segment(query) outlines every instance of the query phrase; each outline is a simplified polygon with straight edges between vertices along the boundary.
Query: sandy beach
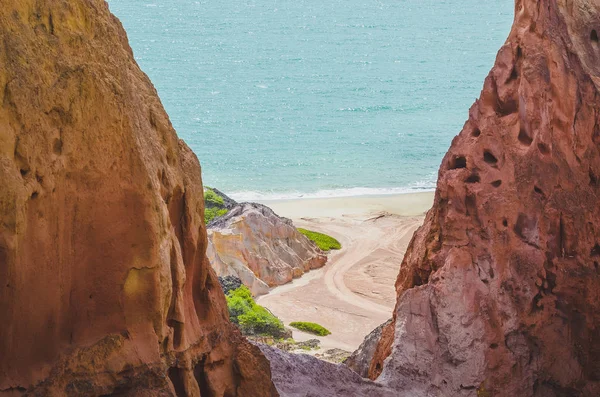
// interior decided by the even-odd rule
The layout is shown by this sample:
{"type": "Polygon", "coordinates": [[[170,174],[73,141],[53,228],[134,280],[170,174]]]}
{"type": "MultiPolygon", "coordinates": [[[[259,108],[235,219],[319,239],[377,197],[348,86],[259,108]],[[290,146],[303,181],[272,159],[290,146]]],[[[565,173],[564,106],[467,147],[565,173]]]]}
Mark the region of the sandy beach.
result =
{"type": "MultiPolygon", "coordinates": [[[[337,348],[349,351],[355,350],[370,331],[390,318],[396,300],[394,285],[405,250],[415,230],[421,225],[426,211],[430,208],[433,201],[433,192],[411,194],[271,201],[263,201],[279,215],[291,218],[296,226],[329,234],[341,242],[342,250],[331,252],[327,265],[323,268],[309,273],[289,284],[272,289],[270,293],[258,298],[257,302],[266,307],[281,319],[286,325],[293,321],[309,321],[318,323],[329,329],[333,333],[326,337],[318,337],[321,341],[321,349],[337,348]]],[[[299,340],[312,339],[316,336],[294,330],[294,339],[299,340]]]]}

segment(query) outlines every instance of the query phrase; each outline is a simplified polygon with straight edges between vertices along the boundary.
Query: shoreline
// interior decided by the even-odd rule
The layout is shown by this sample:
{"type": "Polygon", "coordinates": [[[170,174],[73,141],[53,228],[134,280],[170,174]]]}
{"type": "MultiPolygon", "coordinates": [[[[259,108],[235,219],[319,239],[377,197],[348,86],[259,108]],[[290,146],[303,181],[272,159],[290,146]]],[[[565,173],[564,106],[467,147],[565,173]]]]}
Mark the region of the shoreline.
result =
{"type": "Polygon", "coordinates": [[[387,213],[402,216],[416,216],[423,215],[432,207],[435,191],[427,192],[404,193],[379,195],[368,195],[341,197],[286,199],[268,200],[261,200],[255,201],[271,208],[279,215],[295,220],[310,218],[331,218],[355,215],[369,216],[379,213],[387,213]]]}
{"type": "Polygon", "coordinates": [[[375,198],[380,197],[408,195],[428,193],[435,193],[436,186],[418,189],[404,188],[355,188],[331,190],[322,190],[311,193],[282,193],[278,194],[274,193],[268,194],[251,191],[235,191],[227,194],[233,199],[239,202],[266,202],[289,201],[320,199],[341,199],[367,197],[375,198]]]}

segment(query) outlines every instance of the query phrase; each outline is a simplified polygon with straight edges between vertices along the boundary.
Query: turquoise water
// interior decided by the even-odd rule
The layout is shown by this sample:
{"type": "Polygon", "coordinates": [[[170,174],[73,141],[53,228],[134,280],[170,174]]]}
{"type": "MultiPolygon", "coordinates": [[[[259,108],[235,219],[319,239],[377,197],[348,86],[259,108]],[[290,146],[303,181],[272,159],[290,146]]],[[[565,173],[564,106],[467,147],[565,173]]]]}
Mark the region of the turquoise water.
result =
{"type": "Polygon", "coordinates": [[[109,0],[110,9],[123,21],[138,63],[153,81],[179,135],[189,144],[201,160],[205,185],[214,186],[243,199],[397,192],[434,188],[438,166],[451,141],[468,118],[468,108],[479,95],[484,79],[511,27],[513,0],[325,0],[158,1],[138,0],[109,0]]]}

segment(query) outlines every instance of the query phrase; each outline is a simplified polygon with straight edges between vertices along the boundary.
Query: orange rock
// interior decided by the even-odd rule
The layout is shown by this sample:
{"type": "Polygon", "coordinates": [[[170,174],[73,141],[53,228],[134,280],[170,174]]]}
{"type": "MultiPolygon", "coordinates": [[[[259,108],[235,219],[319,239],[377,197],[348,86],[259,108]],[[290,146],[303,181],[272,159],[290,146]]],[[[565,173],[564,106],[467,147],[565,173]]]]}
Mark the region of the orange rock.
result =
{"type": "Polygon", "coordinates": [[[323,267],[327,260],[327,256],[313,243],[295,228],[291,220],[280,217],[269,208],[263,205],[254,203],[243,203],[236,206],[225,215],[209,225],[207,255],[218,276],[237,276],[251,291],[255,297],[269,292],[269,287],[285,284],[311,270],[323,267]]]}
{"type": "Polygon", "coordinates": [[[183,142],[179,141],[151,83],[135,62],[124,31],[103,0],[6,0],[0,10],[0,286],[0,395],[20,395],[26,392],[36,395],[149,395],[256,396],[275,395],[266,359],[230,326],[223,293],[206,258],[206,232],[203,222],[203,191],[198,160],[183,142]]]}
{"type": "Polygon", "coordinates": [[[517,0],[514,26],[486,81],[480,98],[469,111],[469,120],[454,141],[440,168],[435,202],[407,251],[396,285],[398,296],[393,325],[385,330],[370,368],[370,376],[395,389],[412,390],[415,395],[473,395],[477,391],[493,396],[525,396],[600,395],[600,42],[600,2],[587,0],[551,0],[547,1],[517,0]]]}

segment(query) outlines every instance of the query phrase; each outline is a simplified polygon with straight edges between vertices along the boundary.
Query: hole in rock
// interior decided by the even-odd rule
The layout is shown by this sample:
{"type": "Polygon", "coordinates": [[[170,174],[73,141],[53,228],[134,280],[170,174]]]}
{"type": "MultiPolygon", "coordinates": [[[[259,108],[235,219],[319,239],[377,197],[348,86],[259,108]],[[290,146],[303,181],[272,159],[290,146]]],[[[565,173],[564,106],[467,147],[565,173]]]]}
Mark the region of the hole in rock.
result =
{"type": "Polygon", "coordinates": [[[33,192],[31,196],[31,199],[36,199],[39,195],[39,193],[37,192],[33,192]]]}
{"type": "Polygon", "coordinates": [[[534,186],[534,190],[537,194],[544,195],[543,191],[542,190],[542,189],[537,186],[534,186]]]}
{"type": "Polygon", "coordinates": [[[592,249],[589,255],[593,257],[600,256],[600,246],[597,242],[594,247],[592,249]]]}
{"type": "Polygon", "coordinates": [[[501,180],[497,180],[492,182],[491,181],[491,185],[496,188],[501,186],[502,182],[501,180]]]}
{"type": "Polygon", "coordinates": [[[450,161],[449,168],[450,170],[455,169],[459,169],[468,167],[467,166],[467,161],[465,157],[463,156],[458,156],[456,157],[450,161]]]}
{"type": "Polygon", "coordinates": [[[490,343],[490,348],[493,349],[494,349],[498,348],[498,344],[496,343],[492,343],[491,345],[490,343]]]}
{"type": "Polygon", "coordinates": [[[507,82],[508,83],[517,79],[518,77],[518,73],[516,65],[512,68],[511,74],[508,79],[507,82]]]}
{"type": "Polygon", "coordinates": [[[484,152],[484,161],[489,164],[492,165],[496,165],[498,161],[498,160],[490,151],[486,150],[484,152]]]}
{"type": "Polygon", "coordinates": [[[502,222],[502,223],[504,227],[508,227],[508,223],[507,219],[504,219],[502,222]]]}
{"type": "Polygon", "coordinates": [[[522,56],[522,48],[519,46],[517,46],[516,56],[516,60],[519,60],[522,56]]]}
{"type": "Polygon", "coordinates": [[[22,177],[24,177],[28,175],[29,174],[29,170],[25,169],[20,169],[20,173],[22,177]]]}
{"type": "Polygon", "coordinates": [[[599,37],[597,32],[595,29],[591,31],[590,36],[590,40],[591,40],[593,44],[598,44],[599,40],[599,37]]]}
{"type": "Polygon", "coordinates": [[[547,155],[550,153],[550,149],[549,149],[548,145],[545,144],[540,142],[539,144],[538,142],[538,149],[543,155],[547,155]]]}
{"type": "Polygon", "coordinates": [[[171,367],[168,371],[168,376],[175,389],[175,393],[177,397],[185,397],[187,396],[184,385],[182,377],[181,369],[175,367],[171,367]]]}
{"type": "Polygon", "coordinates": [[[481,132],[479,128],[475,128],[472,132],[472,136],[475,137],[479,137],[481,134],[481,132]]]}
{"type": "Polygon", "coordinates": [[[513,114],[517,112],[519,107],[519,103],[516,99],[510,99],[505,102],[503,102],[497,101],[496,106],[496,112],[499,116],[504,117],[513,114]]]}
{"type": "Polygon", "coordinates": [[[480,181],[480,176],[477,174],[472,174],[464,181],[467,183],[479,183],[480,181]]]}
{"type": "Polygon", "coordinates": [[[518,138],[519,142],[526,146],[530,146],[532,144],[533,140],[533,138],[527,133],[525,129],[521,128],[519,132],[518,138]]]}

